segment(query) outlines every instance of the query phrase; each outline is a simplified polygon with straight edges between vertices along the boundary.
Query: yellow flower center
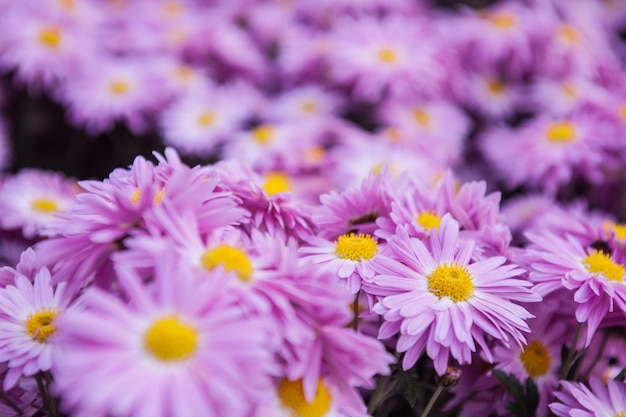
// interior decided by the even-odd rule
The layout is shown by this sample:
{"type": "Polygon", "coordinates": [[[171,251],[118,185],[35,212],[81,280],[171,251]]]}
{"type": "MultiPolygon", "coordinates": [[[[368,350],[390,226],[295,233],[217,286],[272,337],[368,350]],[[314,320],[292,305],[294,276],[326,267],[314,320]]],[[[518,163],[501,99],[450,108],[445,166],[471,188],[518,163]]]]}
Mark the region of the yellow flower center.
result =
{"type": "Polygon", "coordinates": [[[260,144],[266,144],[274,139],[274,130],[272,126],[268,125],[262,125],[253,129],[251,133],[254,140],[260,144]]]}
{"type": "Polygon", "coordinates": [[[171,17],[175,17],[181,14],[182,8],[180,4],[176,2],[167,2],[163,7],[164,13],[165,11],[166,16],[171,17]]]}
{"type": "Polygon", "coordinates": [[[286,174],[278,172],[272,172],[264,175],[265,181],[262,187],[266,193],[270,196],[272,196],[278,193],[289,191],[291,190],[291,186],[289,178],[286,174]]]}
{"type": "Polygon", "coordinates": [[[431,211],[423,211],[416,217],[416,221],[424,230],[429,231],[433,228],[439,229],[439,226],[442,218],[431,211]]]}
{"type": "Polygon", "coordinates": [[[55,333],[56,329],[54,325],[54,319],[60,313],[55,310],[44,310],[30,314],[24,323],[28,334],[32,339],[40,343],[46,343],[50,336],[55,333]]]}
{"type": "Polygon", "coordinates": [[[487,20],[494,26],[499,29],[509,29],[515,26],[517,23],[513,15],[503,12],[493,13],[487,15],[487,20]]]}
{"type": "Polygon", "coordinates": [[[215,118],[213,113],[209,111],[205,111],[199,115],[197,119],[197,123],[202,127],[207,127],[213,124],[215,118]]]}
{"type": "Polygon", "coordinates": [[[128,92],[129,88],[129,84],[127,82],[120,80],[116,80],[118,81],[113,81],[109,84],[109,88],[110,92],[116,95],[122,95],[128,92]]]}
{"type": "Polygon", "coordinates": [[[420,125],[424,127],[428,126],[430,123],[430,117],[428,113],[428,112],[423,109],[419,108],[417,108],[413,110],[413,117],[416,122],[420,125]]]}
{"type": "Polygon", "coordinates": [[[625,269],[623,265],[615,263],[612,259],[610,255],[598,250],[592,250],[594,251],[582,260],[582,264],[586,267],[587,271],[596,275],[601,274],[608,280],[611,281],[622,282],[625,271],[625,269]]]}
{"type": "Polygon", "coordinates": [[[228,272],[235,272],[238,278],[244,282],[248,282],[250,279],[254,270],[251,261],[245,252],[237,248],[227,245],[222,244],[212,249],[205,251],[202,256],[200,261],[203,268],[210,271],[220,265],[228,272]]]}
{"type": "Polygon", "coordinates": [[[310,113],[316,113],[318,109],[318,105],[315,101],[311,100],[304,101],[306,102],[301,103],[300,108],[303,112],[310,113]]]}
{"type": "Polygon", "coordinates": [[[392,49],[387,47],[385,48],[381,48],[378,52],[378,56],[379,60],[385,63],[392,64],[396,63],[398,58],[396,52],[392,49]]]}
{"type": "Polygon", "coordinates": [[[447,297],[453,300],[454,302],[465,301],[472,295],[473,289],[473,284],[470,272],[463,266],[454,262],[453,264],[441,264],[427,277],[428,281],[428,288],[431,293],[440,298],[447,297]]]}
{"type": "Polygon", "coordinates": [[[357,234],[352,233],[341,235],[335,242],[335,254],[342,259],[348,259],[354,261],[359,261],[368,260],[374,257],[377,253],[378,249],[376,240],[368,234],[357,234]]]}
{"type": "Polygon", "coordinates": [[[167,362],[184,360],[192,355],[195,351],[197,347],[197,331],[191,326],[182,322],[175,316],[167,316],[153,323],[144,335],[144,346],[147,351],[159,360],[167,362]]]}
{"type": "Polygon", "coordinates": [[[489,78],[487,81],[487,89],[491,94],[496,95],[500,95],[504,92],[506,87],[504,83],[500,80],[496,78],[489,78]]]}
{"type": "Polygon", "coordinates": [[[573,141],[576,139],[576,130],[574,125],[569,121],[556,121],[558,122],[553,122],[548,126],[546,134],[546,138],[549,142],[558,143],[565,143],[573,141]]]}
{"type": "Polygon", "coordinates": [[[31,207],[35,210],[40,212],[49,213],[55,212],[59,210],[57,203],[53,199],[47,198],[39,198],[31,201],[31,207]]]}
{"type": "Polygon", "coordinates": [[[326,151],[324,147],[320,146],[316,146],[307,150],[304,155],[305,159],[311,162],[321,162],[324,158],[326,154],[326,151]]]}
{"type": "Polygon", "coordinates": [[[176,69],[175,76],[180,80],[184,82],[189,81],[192,77],[194,73],[192,69],[186,66],[182,65],[176,69]]]}
{"type": "Polygon", "coordinates": [[[55,49],[59,47],[62,39],[61,31],[57,27],[48,26],[42,28],[39,32],[38,39],[41,44],[48,48],[55,49]]]}
{"type": "Polygon", "coordinates": [[[626,417],[626,413],[623,411],[619,412],[619,413],[614,416],[616,417],[626,417]]]}
{"type": "Polygon", "coordinates": [[[574,29],[574,27],[568,24],[564,24],[566,25],[562,25],[558,32],[558,36],[560,37],[567,42],[571,44],[575,43],[579,40],[579,36],[578,32],[574,29]]]}
{"type": "Polygon", "coordinates": [[[623,120],[626,120],[626,103],[622,103],[619,107],[618,109],[618,113],[619,117],[623,120]]]}
{"type": "Polygon", "coordinates": [[[284,379],[279,383],[278,390],[278,395],[283,407],[289,409],[291,413],[290,417],[323,417],[329,412],[332,399],[330,392],[320,380],[317,385],[317,391],[315,396],[311,402],[307,402],[305,398],[301,379],[294,381],[284,379]]]}
{"type": "Polygon", "coordinates": [[[160,204],[162,201],[163,196],[165,192],[165,188],[160,188],[156,193],[154,199],[154,203],[156,204],[160,204]]]}
{"type": "Polygon", "coordinates": [[[565,94],[570,98],[574,98],[577,96],[577,92],[575,88],[575,87],[570,84],[564,84],[562,87],[565,94]]]}
{"type": "Polygon", "coordinates": [[[139,201],[141,197],[141,192],[140,188],[136,188],[132,195],[131,196],[131,200],[133,204],[137,204],[139,201]]]}
{"type": "Polygon", "coordinates": [[[75,1],[73,0],[59,0],[59,5],[63,8],[67,10],[71,10],[74,9],[75,5],[75,1]]]}
{"type": "Polygon", "coordinates": [[[541,341],[535,340],[531,340],[529,344],[524,349],[522,353],[520,353],[520,359],[527,373],[533,378],[539,377],[545,375],[548,371],[551,365],[552,359],[545,345],[541,341]]]}
{"type": "Polygon", "coordinates": [[[603,224],[606,231],[612,231],[618,239],[625,239],[626,237],[626,224],[621,224],[610,222],[606,222],[603,224]]]}

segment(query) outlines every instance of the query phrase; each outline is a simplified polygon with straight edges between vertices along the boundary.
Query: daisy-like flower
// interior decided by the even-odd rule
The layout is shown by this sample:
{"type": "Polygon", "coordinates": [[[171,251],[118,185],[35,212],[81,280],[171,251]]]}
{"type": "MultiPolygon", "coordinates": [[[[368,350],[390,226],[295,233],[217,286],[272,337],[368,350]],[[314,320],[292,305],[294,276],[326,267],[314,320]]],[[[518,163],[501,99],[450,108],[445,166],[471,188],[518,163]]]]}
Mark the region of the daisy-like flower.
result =
{"type": "Polygon", "coordinates": [[[589,388],[582,383],[566,381],[561,381],[562,390],[554,393],[560,402],[554,402],[550,404],[551,411],[558,417],[568,417],[572,416],[591,417],[619,417],[626,416],[626,384],[609,379],[606,384],[602,384],[598,379],[592,378],[589,382],[589,388]]]}
{"type": "Polygon", "coordinates": [[[526,345],[507,348],[496,346],[493,351],[495,368],[507,373],[513,374],[519,381],[523,382],[529,377],[533,379],[538,388],[539,394],[539,402],[536,413],[536,417],[546,417],[549,411],[548,404],[553,400],[553,391],[557,388],[559,381],[559,373],[561,369],[561,350],[564,344],[568,345],[572,343],[568,339],[573,333],[573,329],[560,311],[558,303],[548,303],[542,302],[535,308],[529,309],[537,318],[528,320],[531,331],[526,345]]]}
{"type": "Polygon", "coordinates": [[[166,143],[175,147],[182,153],[190,155],[205,155],[216,151],[216,146],[223,140],[238,129],[241,122],[253,112],[254,94],[248,94],[245,100],[241,99],[245,94],[242,88],[236,88],[236,86],[216,86],[212,88],[203,88],[183,96],[163,113],[161,121],[161,126],[166,143]]]}
{"type": "Polygon", "coordinates": [[[57,320],[64,315],[76,310],[76,306],[71,304],[72,294],[65,290],[65,283],[58,284],[56,288],[52,285],[49,271],[45,267],[40,269],[34,274],[33,281],[21,274],[16,273],[14,284],[0,289],[0,362],[8,362],[9,368],[5,377],[3,386],[5,390],[12,388],[17,383],[20,376],[31,376],[40,371],[49,371],[53,364],[53,352],[56,348],[51,340],[57,329],[57,320]]]}
{"type": "Polygon", "coordinates": [[[380,298],[372,309],[386,319],[380,329],[379,338],[385,339],[400,332],[396,350],[404,353],[403,368],[408,369],[413,366],[425,348],[438,374],[444,374],[451,356],[462,364],[471,363],[472,355],[478,343],[488,361],[494,361],[487,339],[492,337],[506,346],[521,345],[526,342],[522,332],[530,332],[526,320],[532,316],[527,310],[514,302],[535,302],[542,299],[530,290],[531,282],[518,278],[524,271],[506,262],[506,258],[498,256],[472,262],[474,248],[473,241],[459,243],[459,224],[448,215],[442,218],[439,230],[431,233],[429,247],[416,238],[410,238],[405,229],[399,226],[397,232],[388,242],[386,255],[381,254],[371,262],[376,273],[372,283],[364,283],[365,291],[380,298]]]}
{"type": "Polygon", "coordinates": [[[358,292],[360,288],[361,279],[371,279],[375,272],[369,265],[370,261],[377,255],[379,251],[377,239],[367,234],[346,233],[339,236],[334,242],[329,240],[313,236],[308,239],[308,245],[301,247],[299,251],[303,256],[303,258],[308,260],[324,269],[331,271],[340,278],[346,280],[346,285],[350,293],[354,294],[358,292]]]}
{"type": "Polygon", "coordinates": [[[442,91],[446,81],[447,67],[443,58],[446,47],[441,38],[431,35],[436,29],[423,20],[419,23],[397,15],[390,15],[383,19],[364,17],[358,19],[350,18],[337,22],[335,31],[332,35],[332,48],[328,58],[332,78],[337,84],[353,86],[352,94],[357,98],[372,101],[379,100],[388,94],[393,97],[411,97],[417,95],[432,96],[442,91]],[[429,30],[424,29],[429,25],[429,30]]]}
{"type": "Polygon", "coordinates": [[[523,91],[521,86],[510,81],[491,71],[482,73],[471,73],[465,78],[466,82],[464,86],[464,90],[460,97],[469,106],[492,120],[502,119],[512,115],[522,102],[523,91]]]}
{"type": "Polygon", "coordinates": [[[130,303],[124,303],[112,295],[98,290],[89,291],[84,297],[85,311],[65,315],[58,323],[58,338],[54,341],[59,350],[53,370],[57,387],[66,407],[82,415],[99,416],[111,415],[196,416],[200,413],[209,416],[246,416],[254,405],[264,398],[270,385],[269,376],[274,371],[270,348],[273,344],[266,322],[260,318],[246,317],[238,306],[224,297],[225,291],[223,271],[215,271],[200,283],[193,270],[165,255],[157,262],[152,285],[144,286],[136,275],[122,270],[121,287],[130,303]],[[103,388],[102,381],[111,379],[118,381],[103,388]]]}
{"type": "Polygon", "coordinates": [[[70,119],[75,124],[84,126],[88,132],[95,134],[111,128],[116,121],[126,122],[132,131],[143,131],[146,126],[146,114],[163,101],[163,91],[157,88],[156,78],[152,71],[151,66],[143,60],[132,58],[101,58],[97,60],[92,60],[81,70],[80,75],[67,81],[58,92],[59,99],[67,105],[70,119]]]}
{"type": "Polygon", "coordinates": [[[341,97],[316,85],[313,84],[292,88],[280,94],[272,100],[272,106],[268,109],[267,114],[268,118],[275,120],[284,120],[288,121],[293,120],[319,119],[337,114],[341,101],[341,97]]]}
{"type": "Polygon", "coordinates": [[[604,143],[612,139],[611,132],[603,121],[591,114],[577,113],[565,118],[550,118],[542,116],[535,118],[516,130],[511,130],[504,128],[495,128],[483,136],[481,145],[484,154],[510,188],[523,185],[542,189],[551,194],[555,193],[559,187],[577,178],[582,178],[595,183],[602,179],[603,151],[604,143]]]}
{"type": "Polygon", "coordinates": [[[616,310],[626,313],[626,299],[625,266],[614,259],[610,253],[585,245],[570,235],[563,236],[548,232],[540,234],[526,234],[532,243],[528,251],[528,261],[531,265],[530,280],[536,283],[535,290],[544,296],[562,288],[569,290],[577,304],[575,315],[578,322],[586,324],[587,333],[585,346],[589,346],[596,331],[607,314],[616,310]]]}
{"type": "Polygon", "coordinates": [[[42,171],[34,169],[24,169],[14,176],[6,178],[0,185],[0,209],[3,214],[0,218],[0,226],[4,229],[21,229],[24,236],[29,239],[45,234],[46,228],[59,219],[59,215],[68,211],[78,190],[75,182],[59,173],[42,171]]]}

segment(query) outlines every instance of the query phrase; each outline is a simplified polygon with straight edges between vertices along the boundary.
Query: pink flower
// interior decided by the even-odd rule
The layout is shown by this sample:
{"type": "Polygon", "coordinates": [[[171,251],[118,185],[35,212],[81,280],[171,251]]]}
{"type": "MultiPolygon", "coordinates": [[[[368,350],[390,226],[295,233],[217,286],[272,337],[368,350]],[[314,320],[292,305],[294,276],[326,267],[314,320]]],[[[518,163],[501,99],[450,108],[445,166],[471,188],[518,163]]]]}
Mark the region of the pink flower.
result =
{"type": "Polygon", "coordinates": [[[58,338],[55,343],[59,350],[53,372],[64,406],[83,416],[127,415],[180,416],[194,416],[200,413],[210,416],[244,416],[268,393],[269,379],[274,365],[270,353],[273,339],[264,320],[245,316],[237,305],[224,298],[225,292],[223,271],[214,271],[201,282],[192,269],[164,254],[156,265],[152,284],[144,287],[133,273],[125,273],[121,278],[121,287],[128,303],[124,302],[110,294],[95,289],[87,292],[83,298],[86,310],[66,315],[58,323],[58,338]],[[103,389],[102,381],[116,380],[103,389]]]}
{"type": "Polygon", "coordinates": [[[592,378],[589,383],[590,388],[581,383],[566,381],[561,381],[562,390],[554,394],[560,402],[554,402],[550,404],[550,408],[557,417],[569,417],[574,415],[584,417],[613,417],[626,415],[626,385],[621,382],[617,382],[611,379],[607,381],[606,385],[602,384],[598,379],[592,378]]]}
{"type": "Polygon", "coordinates": [[[439,230],[431,233],[428,247],[417,238],[410,238],[405,228],[399,227],[396,236],[389,239],[386,254],[381,254],[371,263],[376,273],[372,283],[364,283],[365,291],[380,298],[372,309],[386,319],[380,329],[379,337],[385,339],[399,332],[397,350],[404,353],[403,368],[408,369],[416,362],[424,349],[433,362],[437,373],[443,374],[451,356],[462,364],[471,363],[472,355],[478,344],[490,362],[493,358],[487,341],[490,336],[509,347],[513,341],[520,346],[526,341],[522,333],[530,331],[525,321],[532,316],[526,309],[514,302],[537,302],[541,298],[528,289],[532,283],[516,278],[524,271],[507,263],[504,257],[492,257],[472,263],[474,246],[471,241],[459,243],[459,224],[447,215],[442,218],[439,230]]]}
{"type": "Polygon", "coordinates": [[[66,314],[76,310],[76,306],[70,305],[72,295],[63,283],[53,286],[48,268],[43,267],[34,274],[33,282],[26,276],[16,273],[14,284],[0,289],[0,362],[8,362],[9,369],[5,377],[3,386],[5,390],[12,388],[17,382],[20,376],[31,376],[40,371],[49,371],[53,365],[53,353],[56,348],[53,339],[58,328],[57,321],[66,314]]]}

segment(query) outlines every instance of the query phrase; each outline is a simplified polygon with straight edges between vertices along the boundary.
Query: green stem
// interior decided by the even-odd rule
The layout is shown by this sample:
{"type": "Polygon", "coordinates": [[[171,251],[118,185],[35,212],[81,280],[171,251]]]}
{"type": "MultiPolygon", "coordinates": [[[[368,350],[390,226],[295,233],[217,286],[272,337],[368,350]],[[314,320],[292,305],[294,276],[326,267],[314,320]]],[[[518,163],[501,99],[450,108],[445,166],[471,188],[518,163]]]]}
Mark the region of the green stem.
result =
{"type": "Polygon", "coordinates": [[[581,380],[586,381],[589,377],[594,368],[600,360],[604,352],[604,349],[608,340],[608,332],[604,332],[599,348],[594,358],[583,374],[581,380]]]}
{"type": "Polygon", "coordinates": [[[578,323],[570,349],[568,353],[568,356],[563,366],[560,377],[562,380],[566,379],[571,369],[576,352],[576,346],[582,330],[582,323],[578,323]]]}
{"type": "Polygon", "coordinates": [[[38,388],[44,407],[50,416],[50,409],[51,411],[49,400],[49,398],[42,379],[41,372],[35,375],[35,377],[38,388]]]}
{"type": "Polygon", "coordinates": [[[22,410],[13,401],[5,394],[4,390],[0,390],[0,397],[2,400],[4,402],[12,409],[17,412],[20,416],[24,414],[22,410]]]}
{"type": "Polygon", "coordinates": [[[359,306],[359,297],[361,290],[360,290],[356,293],[353,305],[353,329],[356,333],[358,330],[358,326],[359,306]]]}
{"type": "Polygon", "coordinates": [[[384,400],[386,395],[389,391],[385,389],[391,374],[382,377],[378,382],[375,390],[370,398],[368,404],[367,411],[369,415],[373,415],[374,411],[377,409],[384,400]]]}
{"type": "Polygon", "coordinates": [[[58,417],[59,413],[57,407],[56,400],[51,391],[52,380],[52,376],[50,372],[48,371],[44,373],[50,408],[51,417],[58,417]]]}
{"type": "Polygon", "coordinates": [[[429,414],[444,388],[443,384],[439,382],[439,384],[435,390],[428,403],[426,407],[420,416],[421,417],[427,417],[429,414]]]}

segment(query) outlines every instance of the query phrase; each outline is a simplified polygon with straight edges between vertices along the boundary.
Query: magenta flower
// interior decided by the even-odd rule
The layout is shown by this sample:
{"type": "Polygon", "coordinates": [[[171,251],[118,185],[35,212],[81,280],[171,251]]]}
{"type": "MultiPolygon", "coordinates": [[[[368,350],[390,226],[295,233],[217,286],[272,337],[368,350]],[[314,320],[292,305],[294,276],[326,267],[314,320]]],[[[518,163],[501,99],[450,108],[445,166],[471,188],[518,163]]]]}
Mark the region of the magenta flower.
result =
{"type": "Polygon", "coordinates": [[[417,239],[410,237],[405,228],[399,227],[396,235],[388,241],[388,255],[380,255],[371,263],[376,272],[372,284],[365,283],[364,288],[370,294],[379,296],[379,300],[373,307],[374,311],[382,315],[385,320],[380,330],[379,337],[385,339],[399,332],[397,350],[404,353],[403,368],[408,369],[416,362],[424,349],[433,361],[437,372],[443,374],[451,356],[462,364],[470,363],[477,343],[489,361],[493,359],[487,340],[491,337],[509,347],[513,342],[521,346],[526,340],[521,332],[530,332],[526,320],[532,316],[527,310],[514,302],[536,302],[541,298],[530,290],[531,282],[517,278],[524,271],[507,263],[504,257],[491,257],[480,261],[472,262],[474,247],[472,241],[459,243],[459,224],[447,215],[442,218],[439,230],[431,231],[429,247],[417,239]]]}
{"type": "Polygon", "coordinates": [[[560,402],[554,402],[550,404],[550,408],[557,417],[568,417],[572,416],[589,417],[620,417],[626,414],[626,385],[621,382],[617,382],[611,379],[607,381],[606,385],[602,384],[598,379],[592,378],[590,381],[590,389],[582,383],[578,383],[567,381],[561,381],[562,390],[554,394],[560,402]]]}
{"type": "Polygon", "coordinates": [[[121,286],[128,303],[100,290],[89,290],[82,299],[87,310],[66,315],[58,323],[58,339],[54,341],[59,353],[55,358],[54,377],[65,407],[83,415],[100,416],[111,415],[194,416],[200,413],[209,416],[245,416],[268,392],[270,374],[274,371],[270,350],[273,340],[264,320],[245,316],[239,307],[224,297],[226,279],[221,271],[214,271],[211,277],[200,282],[193,270],[181,263],[175,265],[171,257],[162,256],[157,264],[152,284],[144,287],[133,273],[125,273],[121,278],[121,286]],[[113,379],[117,381],[103,389],[102,381],[113,379]]]}
{"type": "Polygon", "coordinates": [[[56,348],[52,339],[58,328],[57,321],[64,315],[76,310],[75,306],[70,305],[72,295],[63,283],[53,286],[48,269],[44,267],[37,271],[32,282],[26,276],[16,273],[14,284],[0,289],[0,362],[8,362],[9,368],[5,377],[3,386],[6,391],[16,385],[20,376],[31,376],[40,371],[49,371],[53,365],[53,352],[56,348]]]}

